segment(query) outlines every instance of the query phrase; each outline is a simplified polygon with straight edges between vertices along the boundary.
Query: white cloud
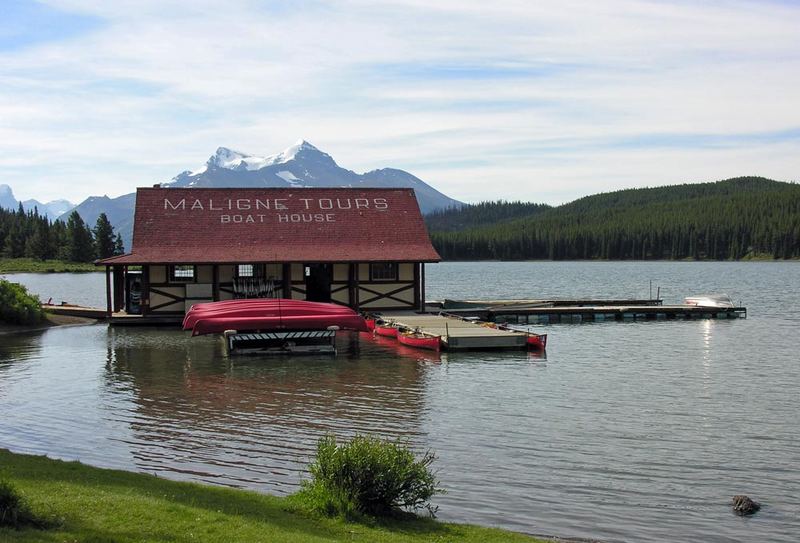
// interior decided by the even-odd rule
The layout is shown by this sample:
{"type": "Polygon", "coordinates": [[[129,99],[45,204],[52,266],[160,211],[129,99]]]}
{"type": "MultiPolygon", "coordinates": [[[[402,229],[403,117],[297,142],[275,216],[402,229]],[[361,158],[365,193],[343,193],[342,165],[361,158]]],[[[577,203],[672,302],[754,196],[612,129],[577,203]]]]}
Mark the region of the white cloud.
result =
{"type": "Polygon", "coordinates": [[[200,166],[219,144],[258,154],[273,154],[302,136],[333,156],[342,166],[359,171],[388,166],[406,169],[453,197],[469,200],[519,198],[560,202],[615,188],[708,180],[752,173],[797,180],[800,163],[800,6],[763,2],[653,2],[633,0],[544,2],[502,1],[485,4],[448,0],[433,3],[415,0],[376,3],[356,0],[306,3],[239,1],[220,2],[49,0],[53,8],[99,19],[95,29],[65,40],[0,50],[0,183],[12,184],[18,197],[82,199],[91,194],[119,195],[200,166]],[[702,144],[705,137],[716,138],[713,145],[702,144]]]}

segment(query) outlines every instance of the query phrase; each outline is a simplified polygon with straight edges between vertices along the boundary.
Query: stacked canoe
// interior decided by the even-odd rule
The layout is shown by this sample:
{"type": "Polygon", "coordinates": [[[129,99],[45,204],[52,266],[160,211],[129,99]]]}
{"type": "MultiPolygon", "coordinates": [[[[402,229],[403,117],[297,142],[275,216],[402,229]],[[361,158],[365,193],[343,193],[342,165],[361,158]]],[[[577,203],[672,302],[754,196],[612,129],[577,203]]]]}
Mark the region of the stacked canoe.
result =
{"type": "Polygon", "coordinates": [[[337,329],[352,330],[368,332],[369,329],[363,317],[350,308],[335,304],[287,299],[239,299],[233,300],[195,304],[188,311],[183,322],[183,330],[192,330],[192,335],[200,335],[214,333],[221,333],[227,330],[248,331],[301,330],[318,330],[337,329]]]}

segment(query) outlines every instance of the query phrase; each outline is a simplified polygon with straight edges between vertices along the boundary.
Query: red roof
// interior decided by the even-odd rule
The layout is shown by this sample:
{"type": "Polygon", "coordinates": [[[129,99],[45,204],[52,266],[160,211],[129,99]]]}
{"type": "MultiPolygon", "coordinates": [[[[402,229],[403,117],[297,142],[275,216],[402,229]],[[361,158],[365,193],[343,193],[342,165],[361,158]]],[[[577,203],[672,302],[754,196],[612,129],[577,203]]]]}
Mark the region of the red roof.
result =
{"type": "Polygon", "coordinates": [[[440,261],[440,257],[432,246],[412,189],[358,189],[340,188],[318,189],[207,189],[139,188],[137,192],[132,251],[128,254],[103,260],[99,264],[301,262],[440,261]]]}

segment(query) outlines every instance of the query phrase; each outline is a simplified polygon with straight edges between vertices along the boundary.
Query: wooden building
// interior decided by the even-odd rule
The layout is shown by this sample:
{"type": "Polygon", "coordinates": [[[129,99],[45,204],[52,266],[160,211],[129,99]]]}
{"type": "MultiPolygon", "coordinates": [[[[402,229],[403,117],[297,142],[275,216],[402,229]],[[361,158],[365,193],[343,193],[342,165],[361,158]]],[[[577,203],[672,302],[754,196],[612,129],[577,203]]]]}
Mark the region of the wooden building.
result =
{"type": "Polygon", "coordinates": [[[131,253],[97,261],[106,268],[107,312],[134,315],[181,318],[193,303],[251,297],[279,297],[338,303],[362,310],[421,309],[424,305],[424,263],[439,261],[440,257],[432,246],[412,189],[299,188],[295,189],[178,189],[153,187],[138,189],[131,253]]]}

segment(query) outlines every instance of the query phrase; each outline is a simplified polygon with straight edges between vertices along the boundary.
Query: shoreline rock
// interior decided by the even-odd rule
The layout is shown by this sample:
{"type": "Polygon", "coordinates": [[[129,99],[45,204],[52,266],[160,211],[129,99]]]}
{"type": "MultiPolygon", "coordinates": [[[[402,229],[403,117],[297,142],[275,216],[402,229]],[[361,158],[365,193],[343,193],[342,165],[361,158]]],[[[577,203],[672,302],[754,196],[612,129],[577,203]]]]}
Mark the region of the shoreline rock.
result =
{"type": "Polygon", "coordinates": [[[754,514],[760,509],[761,505],[745,495],[735,495],[732,499],[733,512],[740,516],[745,516],[754,514]]]}

